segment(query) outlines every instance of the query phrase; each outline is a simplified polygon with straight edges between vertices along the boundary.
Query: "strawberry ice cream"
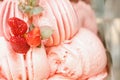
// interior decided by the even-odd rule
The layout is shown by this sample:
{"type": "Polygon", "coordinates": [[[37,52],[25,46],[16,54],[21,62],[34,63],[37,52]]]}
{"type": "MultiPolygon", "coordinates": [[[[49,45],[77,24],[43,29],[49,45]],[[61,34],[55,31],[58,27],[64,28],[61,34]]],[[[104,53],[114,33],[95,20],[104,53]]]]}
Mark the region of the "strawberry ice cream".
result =
{"type": "MultiPolygon", "coordinates": [[[[0,61],[1,59],[0,66],[0,79],[5,80],[104,80],[104,79],[107,75],[106,67],[107,61],[104,47],[96,34],[97,34],[97,29],[95,17],[93,12],[90,6],[81,1],[81,0],[75,3],[68,0],[39,0],[38,4],[43,7],[44,10],[43,10],[41,14],[33,16],[33,18],[32,23],[36,26],[40,28],[43,27],[47,27],[45,26],[52,28],[54,31],[52,35],[47,39],[41,41],[41,45],[36,47],[30,47],[30,49],[24,54],[15,52],[12,48],[10,44],[10,39],[12,35],[12,31],[11,31],[7,22],[9,18],[14,17],[16,17],[20,19],[25,21],[28,25],[29,27],[29,21],[28,15],[21,12],[18,8],[18,6],[19,2],[14,0],[4,0],[0,5],[1,5],[0,12],[0,45],[0,61]]],[[[25,38],[25,35],[21,36],[25,38]]]]}
{"type": "Polygon", "coordinates": [[[51,75],[58,73],[71,78],[76,80],[77,79],[80,77],[80,79],[85,79],[89,77],[93,76],[100,73],[101,72],[105,69],[107,61],[104,47],[103,46],[99,39],[94,34],[89,31],[85,29],[81,29],[77,35],[69,41],[66,41],[60,45],[52,48],[48,49],[48,57],[51,69],[51,75]]]}
{"type": "Polygon", "coordinates": [[[57,0],[58,1],[50,0],[43,0],[38,3],[44,8],[44,10],[42,16],[43,17],[38,16],[34,17],[34,23],[38,26],[49,26],[53,28],[55,30],[53,34],[45,45],[48,46],[58,45],[59,44],[65,40],[67,40],[71,38],[77,33],[80,28],[80,27],[84,27],[90,30],[96,34],[97,32],[97,25],[96,23],[94,14],[90,6],[91,5],[86,5],[84,2],[80,1],[76,4],[75,3],[71,3],[67,0],[59,0],[61,1],[57,0]]]}
{"type": "MultiPolygon", "coordinates": [[[[95,19],[94,14],[89,5],[87,5],[81,1],[80,1],[76,4],[72,3],[71,3],[67,0],[56,1],[42,0],[43,1],[39,1],[39,5],[41,5],[44,9],[43,14],[42,12],[42,17],[38,16],[35,16],[33,19],[33,23],[37,26],[41,27],[42,26],[49,26],[53,28],[54,29],[54,33],[53,33],[52,37],[50,37],[47,41],[45,45],[47,46],[51,46],[60,44],[63,41],[71,38],[77,33],[81,26],[85,27],[96,33],[97,33],[97,29],[95,19]],[[71,5],[73,4],[73,6],[71,5]],[[60,3],[62,4],[59,4],[60,3]],[[87,13],[89,14],[86,14],[87,13]]],[[[21,19],[26,21],[27,23],[27,17],[21,13],[18,9],[18,2],[16,1],[9,0],[5,1],[4,2],[1,7],[2,7],[1,10],[2,14],[0,16],[4,18],[1,18],[0,21],[4,21],[3,22],[0,27],[3,32],[5,37],[6,37],[8,40],[10,36],[10,32],[8,28],[7,28],[3,26],[8,26],[6,22],[7,19],[13,16],[15,16],[21,19]],[[10,14],[7,14],[8,13],[10,14]]]]}
{"type": "Polygon", "coordinates": [[[66,1],[64,0],[58,1],[60,0],[54,1],[56,0],[43,0],[38,3],[44,8],[44,10],[42,16],[42,17],[37,16],[33,18],[35,19],[33,20],[36,25],[41,26],[49,26],[53,28],[54,30],[54,32],[52,36],[48,41],[46,44],[46,46],[51,46],[60,44],[61,42],[67,39],[69,39],[73,37],[78,31],[81,26],[77,24],[79,23],[78,20],[78,19],[70,2],[67,0],[66,1]],[[60,3],[62,4],[59,4],[60,3]]]}
{"type": "MultiPolygon", "coordinates": [[[[28,80],[26,79],[33,80],[42,80],[48,77],[50,72],[50,70],[46,54],[45,49],[42,45],[40,49],[38,48],[34,49],[34,48],[29,50],[26,56],[19,54],[18,54],[13,51],[12,50],[8,45],[8,44],[4,38],[2,37],[0,37],[0,42],[1,40],[0,45],[1,43],[0,48],[0,53],[1,51],[0,56],[1,54],[0,58],[2,61],[0,63],[0,67],[3,72],[3,74],[7,80],[28,80]]],[[[0,75],[2,75],[1,73],[0,75]]]]}

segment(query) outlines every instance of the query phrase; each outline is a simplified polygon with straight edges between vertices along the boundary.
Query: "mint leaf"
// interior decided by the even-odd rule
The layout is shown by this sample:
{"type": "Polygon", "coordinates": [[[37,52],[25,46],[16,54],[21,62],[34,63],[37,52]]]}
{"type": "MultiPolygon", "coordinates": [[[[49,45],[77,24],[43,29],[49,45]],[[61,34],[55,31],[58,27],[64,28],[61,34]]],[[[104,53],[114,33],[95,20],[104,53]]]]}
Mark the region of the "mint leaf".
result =
{"type": "Polygon", "coordinates": [[[29,13],[31,11],[32,7],[28,5],[24,4],[19,4],[18,7],[19,10],[24,13],[29,13]]]}
{"type": "Polygon", "coordinates": [[[28,5],[33,6],[31,7],[37,6],[38,2],[38,0],[29,0],[27,1],[28,5]]]}
{"type": "Polygon", "coordinates": [[[29,31],[33,30],[35,26],[33,25],[35,24],[30,24],[29,31]]]}
{"type": "Polygon", "coordinates": [[[30,15],[35,15],[40,14],[43,10],[43,8],[39,6],[37,7],[33,7],[30,12],[30,15]]]}
{"type": "Polygon", "coordinates": [[[42,39],[46,39],[50,37],[53,33],[54,30],[50,27],[48,26],[42,26],[44,27],[40,27],[41,35],[42,39]]]}
{"type": "Polygon", "coordinates": [[[29,14],[30,17],[32,17],[32,16],[40,14],[43,10],[43,8],[42,7],[38,5],[38,0],[27,0],[26,3],[22,2],[19,3],[18,8],[22,13],[26,13],[29,14]]]}

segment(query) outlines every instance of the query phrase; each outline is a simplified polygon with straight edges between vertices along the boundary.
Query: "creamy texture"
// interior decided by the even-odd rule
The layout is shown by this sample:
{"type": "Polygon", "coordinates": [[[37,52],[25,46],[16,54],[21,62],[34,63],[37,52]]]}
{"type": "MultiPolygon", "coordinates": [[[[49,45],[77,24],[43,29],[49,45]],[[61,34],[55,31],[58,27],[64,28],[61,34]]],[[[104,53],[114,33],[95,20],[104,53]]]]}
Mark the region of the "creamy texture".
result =
{"type": "Polygon", "coordinates": [[[57,74],[55,75],[50,77],[48,80],[73,80],[69,78],[59,74],[57,74]]]}
{"type": "Polygon", "coordinates": [[[84,27],[89,30],[95,33],[97,33],[98,29],[97,31],[97,26],[94,12],[93,11],[90,6],[90,5],[83,3],[85,2],[80,1],[77,3],[72,3],[73,6],[77,16],[79,20],[79,23],[82,23],[82,27],[84,27]]]}
{"type": "Polygon", "coordinates": [[[32,78],[28,80],[42,80],[48,78],[50,71],[50,70],[47,57],[46,54],[46,52],[44,47],[42,44],[41,48],[37,48],[31,49],[33,50],[28,52],[26,58],[27,56],[27,60],[26,61],[28,66],[29,66],[28,70],[29,74],[29,78],[30,77],[32,78]],[[32,71],[31,69],[32,67],[32,71]],[[32,76],[34,77],[31,77],[32,76]]]}
{"type": "MultiPolygon", "coordinates": [[[[71,38],[79,31],[80,27],[85,27],[90,30],[96,33],[97,33],[97,29],[95,19],[94,14],[92,10],[89,5],[86,4],[80,1],[77,4],[71,3],[67,0],[60,0],[62,1],[56,0],[58,1],[50,0],[41,0],[40,2],[39,0],[39,5],[41,5],[44,9],[44,10],[41,15],[36,16],[33,18],[33,22],[35,26],[39,26],[39,27],[43,26],[47,26],[51,27],[54,31],[53,35],[47,40],[46,39],[45,45],[47,46],[51,46],[58,45],[65,40],[67,40],[71,38]],[[60,3],[62,4],[59,4],[60,3]]],[[[18,9],[18,3],[17,1],[7,0],[8,1],[4,1],[1,7],[3,7],[0,10],[2,12],[0,16],[0,17],[4,17],[0,19],[1,24],[0,25],[0,29],[2,30],[0,34],[3,34],[8,40],[11,34],[11,33],[8,27],[7,20],[9,18],[14,16],[19,18],[25,21],[25,22],[29,21],[27,20],[27,16],[22,14],[18,9]]]]}
{"type": "Polygon", "coordinates": [[[20,11],[18,9],[18,2],[16,1],[9,0],[5,0],[1,5],[0,12],[1,10],[0,19],[0,31],[1,29],[0,34],[3,35],[8,41],[11,35],[11,33],[9,27],[7,23],[7,20],[11,17],[17,17],[25,21],[26,23],[27,21],[27,17],[20,13],[20,11]]]}
{"type": "Polygon", "coordinates": [[[52,36],[48,39],[44,41],[43,39],[41,48],[30,48],[26,55],[19,54],[13,51],[10,46],[9,43],[9,39],[12,35],[8,25],[7,20],[11,17],[17,17],[25,21],[29,26],[28,22],[28,18],[27,15],[22,14],[18,9],[18,1],[16,0],[4,0],[4,2],[0,3],[1,6],[0,11],[1,12],[0,17],[0,61],[1,59],[0,66],[0,79],[13,80],[104,80],[104,79],[107,75],[106,66],[107,62],[105,52],[105,50],[101,42],[97,36],[97,30],[95,18],[94,13],[89,5],[86,4],[81,1],[77,3],[72,3],[68,0],[39,0],[38,4],[42,6],[45,10],[39,15],[37,15],[33,17],[33,22],[35,26],[44,27],[42,26],[47,26],[51,27],[54,31],[52,36]]]}
{"type": "Polygon", "coordinates": [[[0,60],[3,60],[0,63],[0,67],[3,72],[3,76],[4,74],[6,79],[7,77],[7,80],[28,80],[26,79],[33,80],[42,80],[46,78],[48,78],[50,71],[50,70],[47,57],[46,54],[44,46],[41,46],[41,48],[30,49],[26,55],[26,56],[16,53],[10,49],[10,47],[6,41],[3,37],[0,37],[0,60]]]}
{"type": "Polygon", "coordinates": [[[79,79],[78,78],[81,77],[80,79],[85,79],[94,75],[98,74],[104,69],[105,69],[107,62],[105,51],[105,50],[101,42],[97,36],[91,32],[86,29],[83,29],[81,28],[78,34],[73,38],[69,41],[67,41],[58,46],[48,49],[48,57],[52,73],[51,75],[55,74],[56,73],[60,73],[65,76],[75,79],[79,79]]]}
{"type": "Polygon", "coordinates": [[[54,29],[54,33],[53,34],[51,38],[50,36],[50,38],[46,44],[46,46],[50,46],[57,45],[64,41],[64,40],[72,38],[78,31],[81,26],[79,25],[78,24],[78,19],[73,8],[71,4],[68,0],[61,1],[57,0],[58,1],[52,0],[43,0],[39,1],[39,3],[44,9],[42,16],[42,17],[37,16],[33,18],[35,19],[33,20],[36,25],[39,26],[49,26],[53,28],[54,29]],[[62,4],[59,4],[60,3],[62,4]]]}

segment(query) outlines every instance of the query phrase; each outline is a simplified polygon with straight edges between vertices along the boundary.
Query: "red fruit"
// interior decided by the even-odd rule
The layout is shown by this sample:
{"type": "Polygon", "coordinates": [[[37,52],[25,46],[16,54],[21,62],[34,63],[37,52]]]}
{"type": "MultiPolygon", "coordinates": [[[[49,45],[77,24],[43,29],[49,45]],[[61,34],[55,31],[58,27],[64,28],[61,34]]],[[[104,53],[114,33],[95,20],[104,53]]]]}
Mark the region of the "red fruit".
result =
{"type": "Polygon", "coordinates": [[[40,39],[41,35],[40,37],[40,31],[39,27],[36,27],[33,29],[25,35],[25,37],[27,41],[28,44],[32,47],[36,47],[40,45],[41,43],[41,37],[40,39]]]}
{"type": "Polygon", "coordinates": [[[26,23],[22,20],[18,18],[14,17],[8,19],[8,23],[11,29],[11,31],[15,36],[22,35],[25,33],[26,33],[27,29],[28,28],[26,23]]]}
{"type": "Polygon", "coordinates": [[[26,53],[29,49],[30,47],[27,43],[25,38],[20,36],[12,36],[10,39],[10,43],[14,51],[18,53],[26,53]]]}

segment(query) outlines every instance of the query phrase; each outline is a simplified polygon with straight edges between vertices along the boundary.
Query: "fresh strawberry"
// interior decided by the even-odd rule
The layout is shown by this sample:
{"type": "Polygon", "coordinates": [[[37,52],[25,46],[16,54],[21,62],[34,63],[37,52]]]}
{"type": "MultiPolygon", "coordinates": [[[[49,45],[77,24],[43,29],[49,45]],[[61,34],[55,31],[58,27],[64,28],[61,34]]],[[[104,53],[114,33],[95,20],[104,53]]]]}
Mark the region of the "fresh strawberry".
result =
{"type": "Polygon", "coordinates": [[[40,31],[39,27],[36,27],[34,28],[29,32],[25,35],[25,37],[27,41],[28,44],[32,47],[36,47],[40,45],[41,43],[41,37],[40,39],[41,35],[40,37],[40,31]]]}
{"type": "Polygon", "coordinates": [[[10,39],[10,43],[14,51],[18,53],[26,53],[29,49],[30,47],[27,43],[25,38],[20,36],[12,36],[10,39]]]}
{"type": "Polygon", "coordinates": [[[22,20],[18,18],[14,17],[8,19],[8,23],[11,29],[12,34],[16,35],[14,36],[23,35],[25,33],[26,33],[28,27],[27,26],[26,22],[25,22],[22,20]]]}

